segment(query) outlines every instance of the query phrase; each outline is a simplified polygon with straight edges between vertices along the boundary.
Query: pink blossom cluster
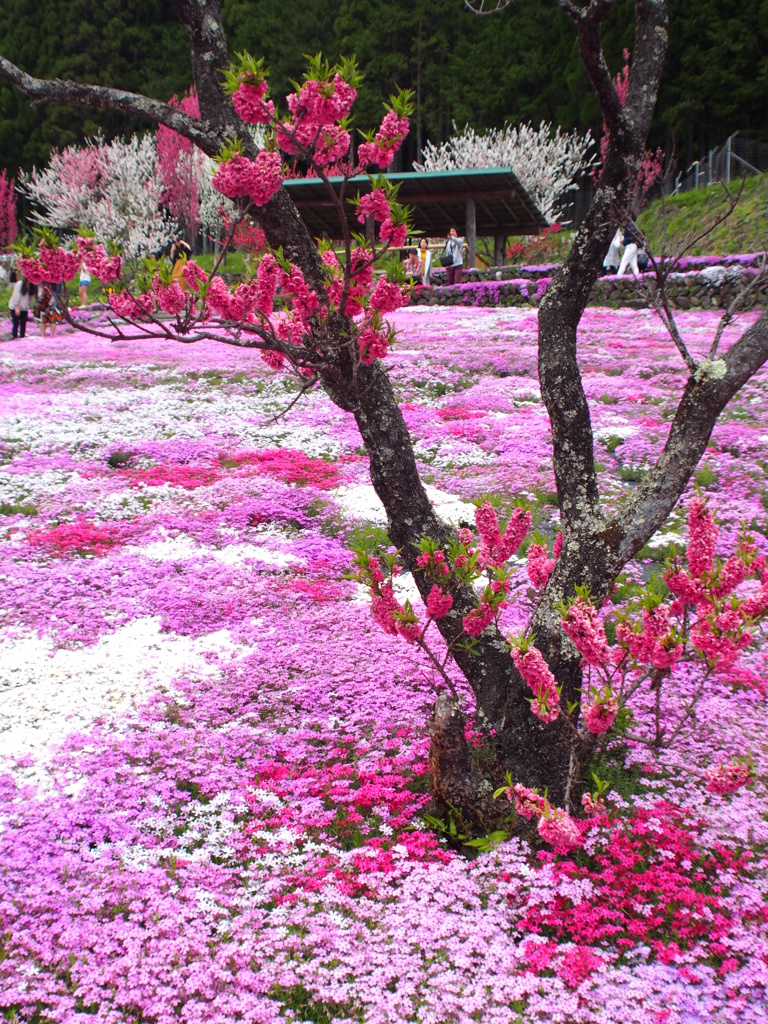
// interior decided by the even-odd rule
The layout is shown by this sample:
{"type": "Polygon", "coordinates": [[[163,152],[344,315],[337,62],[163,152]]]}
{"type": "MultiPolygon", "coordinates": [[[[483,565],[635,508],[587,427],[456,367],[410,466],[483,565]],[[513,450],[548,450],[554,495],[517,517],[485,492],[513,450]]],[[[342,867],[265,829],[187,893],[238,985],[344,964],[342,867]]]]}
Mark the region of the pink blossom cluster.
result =
{"type": "Polygon", "coordinates": [[[715,548],[718,533],[712,512],[703,500],[697,496],[690,503],[688,516],[689,538],[687,553],[688,567],[692,576],[700,579],[712,570],[714,561],[715,548]]]}
{"type": "Polygon", "coordinates": [[[581,803],[584,814],[588,817],[596,817],[605,813],[606,809],[605,801],[600,796],[587,792],[582,795],[581,803]]]}
{"type": "Polygon", "coordinates": [[[490,603],[483,599],[481,599],[477,608],[473,609],[462,621],[464,631],[471,637],[477,637],[496,619],[497,611],[490,603]]]}
{"type": "Polygon", "coordinates": [[[400,248],[405,244],[407,237],[407,224],[394,224],[392,217],[386,217],[382,222],[379,230],[379,234],[381,242],[393,248],[400,248]]]}
{"type": "Polygon", "coordinates": [[[373,264],[371,255],[365,248],[359,247],[351,251],[349,274],[346,281],[344,271],[335,254],[329,250],[323,257],[325,264],[332,273],[328,291],[329,300],[334,307],[348,317],[357,317],[362,314],[373,280],[373,264]],[[346,289],[346,301],[342,301],[346,289]]]}
{"type": "Polygon", "coordinates": [[[105,284],[111,283],[119,279],[122,273],[122,257],[118,255],[108,256],[103,245],[90,238],[78,237],[76,245],[83,264],[87,270],[105,284]]]}
{"type": "MultiPolygon", "coordinates": [[[[403,612],[403,608],[394,596],[391,581],[383,584],[378,588],[372,591],[371,600],[371,609],[373,618],[382,629],[387,633],[394,635],[398,633],[395,615],[403,612]]],[[[383,579],[378,564],[372,571],[375,579],[378,574],[383,579]]]]}
{"type": "Polygon", "coordinates": [[[370,295],[369,302],[369,309],[382,314],[386,314],[394,312],[398,309],[407,304],[408,298],[407,289],[394,282],[390,282],[386,277],[382,276],[378,280],[370,295]]]}
{"type": "Polygon", "coordinates": [[[709,767],[705,771],[705,776],[707,780],[707,791],[719,795],[727,795],[734,792],[753,781],[755,775],[753,766],[747,761],[732,760],[727,763],[709,767]]]}
{"type": "Polygon", "coordinates": [[[358,344],[360,359],[363,364],[371,364],[377,359],[385,358],[389,350],[389,342],[387,337],[380,331],[369,325],[358,334],[358,344]]]}
{"type": "Polygon", "coordinates": [[[379,188],[374,188],[371,192],[362,196],[358,205],[357,220],[363,225],[369,216],[376,222],[381,223],[391,216],[391,211],[389,201],[383,189],[379,188]]]}
{"type": "Polygon", "coordinates": [[[535,790],[518,783],[507,791],[508,799],[514,799],[516,812],[530,821],[534,816],[539,816],[538,831],[543,840],[551,845],[556,852],[566,854],[583,845],[583,837],[577,822],[566,812],[550,805],[547,799],[535,790]]]}
{"type": "Polygon", "coordinates": [[[516,813],[530,821],[536,815],[543,815],[547,804],[546,799],[534,789],[527,787],[520,782],[507,790],[507,799],[514,800],[516,813]]]}
{"type": "Polygon", "coordinates": [[[246,78],[240,81],[238,86],[232,94],[232,102],[236,112],[248,124],[270,124],[275,117],[275,109],[273,101],[264,99],[269,88],[266,80],[254,81],[246,78]]]}
{"type": "Polygon", "coordinates": [[[183,312],[186,307],[187,299],[184,291],[176,279],[167,284],[163,284],[158,274],[154,276],[152,288],[158,307],[171,315],[176,316],[183,312]]]}
{"type": "Polygon", "coordinates": [[[54,284],[71,280],[78,272],[81,261],[79,253],[75,251],[66,250],[60,247],[51,247],[42,242],[39,248],[39,258],[45,270],[44,280],[54,284]]]}
{"type": "Polygon", "coordinates": [[[541,817],[538,826],[538,831],[543,840],[550,844],[557,853],[566,854],[583,846],[584,840],[578,822],[571,817],[567,812],[557,808],[548,807],[548,812],[541,817]]]}
{"type": "Polygon", "coordinates": [[[407,236],[407,224],[394,224],[390,203],[384,190],[380,188],[374,188],[371,192],[361,197],[358,206],[357,218],[360,223],[364,223],[369,217],[379,224],[379,238],[382,243],[395,248],[402,247],[405,243],[407,236]]]}
{"type": "Polygon", "coordinates": [[[740,653],[752,644],[754,638],[752,633],[744,628],[744,620],[741,612],[731,607],[722,612],[699,618],[691,630],[691,644],[721,671],[731,668],[736,662],[740,653]]]}
{"type": "Polygon", "coordinates": [[[21,272],[31,283],[36,285],[43,282],[58,283],[71,280],[76,274],[80,266],[81,258],[77,252],[65,250],[59,247],[51,247],[43,242],[39,247],[37,257],[20,256],[17,261],[18,268],[21,272]]]}
{"type": "Polygon", "coordinates": [[[590,733],[597,735],[605,733],[613,724],[619,712],[619,702],[615,697],[608,695],[589,704],[583,711],[582,720],[590,733]]]}
{"type": "Polygon", "coordinates": [[[181,271],[183,277],[190,289],[195,292],[199,292],[199,286],[208,280],[208,276],[201,266],[193,260],[187,260],[184,264],[181,271]]]}
{"type": "Polygon", "coordinates": [[[46,278],[46,272],[44,266],[37,258],[29,256],[19,256],[16,261],[18,270],[32,285],[40,285],[46,278]]]}
{"type": "Polygon", "coordinates": [[[278,153],[261,150],[253,160],[237,153],[220,163],[211,183],[214,188],[231,199],[247,198],[256,206],[261,206],[267,203],[281,187],[283,179],[281,159],[278,153]]]}
{"type": "Polygon", "coordinates": [[[298,154],[302,150],[313,150],[312,156],[313,162],[321,166],[335,163],[349,151],[350,135],[339,123],[348,115],[357,95],[357,90],[336,73],[332,80],[324,82],[313,79],[306,80],[298,91],[289,95],[286,100],[293,120],[278,125],[277,130],[278,143],[283,151],[290,155],[298,154]]]}
{"type": "Polygon", "coordinates": [[[531,712],[546,723],[554,721],[560,716],[560,699],[555,678],[552,672],[540,651],[535,646],[530,646],[524,651],[518,648],[512,649],[512,659],[521,676],[534,693],[534,699],[530,701],[531,712]]]}
{"type": "Polygon", "coordinates": [[[257,286],[252,283],[241,282],[231,292],[221,277],[216,276],[210,282],[206,295],[206,303],[209,310],[216,316],[224,320],[240,323],[255,321],[254,311],[256,307],[258,291],[257,286]]]}
{"type": "Polygon", "coordinates": [[[372,141],[364,143],[358,148],[358,159],[360,166],[364,167],[373,163],[383,169],[390,165],[409,129],[409,119],[405,117],[399,117],[394,110],[390,108],[383,118],[381,124],[372,141]]]}
{"type": "Polygon", "coordinates": [[[616,628],[617,639],[630,656],[640,663],[661,670],[669,669],[678,662],[684,651],[684,646],[678,639],[670,620],[671,612],[669,605],[660,604],[651,609],[645,608],[642,614],[642,623],[620,622],[616,628]]]}
{"type": "Polygon", "coordinates": [[[611,650],[608,643],[604,627],[594,606],[582,597],[578,597],[569,607],[562,621],[562,627],[571,639],[582,657],[582,665],[605,668],[611,660],[611,650]]]}
{"type": "Polygon", "coordinates": [[[153,295],[149,293],[135,295],[127,291],[109,293],[109,303],[111,308],[117,316],[127,320],[137,320],[144,319],[152,315],[155,303],[153,295]]]}
{"type": "MultiPolygon", "coordinates": [[[[261,318],[279,341],[296,346],[302,345],[304,338],[310,331],[308,320],[319,309],[319,297],[307,284],[301,271],[294,266],[284,270],[272,253],[266,253],[259,263],[255,280],[239,283],[231,292],[221,277],[215,277],[210,281],[206,294],[206,306],[215,316],[230,322],[253,324],[261,318]],[[273,316],[275,300],[278,290],[290,301],[290,308],[273,316]]],[[[285,356],[279,347],[261,349],[261,356],[272,369],[281,369],[285,363],[285,356]]]]}
{"type": "Polygon", "coordinates": [[[549,558],[547,549],[544,545],[533,543],[529,545],[527,556],[527,572],[532,585],[537,589],[543,588],[547,583],[555,567],[562,549],[563,541],[563,533],[558,533],[553,546],[553,557],[549,558]]]}
{"type": "Polygon", "coordinates": [[[481,539],[478,561],[484,566],[501,566],[518,550],[529,530],[532,520],[531,513],[521,508],[515,508],[510,517],[504,535],[501,536],[496,511],[490,503],[486,502],[475,510],[475,520],[481,539]]]}
{"type": "Polygon", "coordinates": [[[453,598],[451,594],[443,592],[437,584],[434,584],[428,596],[426,604],[427,611],[430,616],[435,619],[439,619],[445,617],[450,611],[453,605],[453,598]]]}
{"type": "Polygon", "coordinates": [[[691,644],[719,671],[730,669],[743,651],[754,641],[748,626],[768,614],[768,574],[765,555],[758,555],[754,544],[743,539],[736,554],[721,563],[715,557],[718,530],[711,510],[701,498],[695,497],[690,503],[688,516],[689,540],[687,555],[687,569],[678,565],[671,567],[664,576],[667,587],[676,596],[670,610],[681,618],[688,608],[695,608],[696,616],[691,631],[691,644]],[[759,588],[741,598],[733,596],[729,606],[721,601],[750,578],[759,580],[759,588]]]}

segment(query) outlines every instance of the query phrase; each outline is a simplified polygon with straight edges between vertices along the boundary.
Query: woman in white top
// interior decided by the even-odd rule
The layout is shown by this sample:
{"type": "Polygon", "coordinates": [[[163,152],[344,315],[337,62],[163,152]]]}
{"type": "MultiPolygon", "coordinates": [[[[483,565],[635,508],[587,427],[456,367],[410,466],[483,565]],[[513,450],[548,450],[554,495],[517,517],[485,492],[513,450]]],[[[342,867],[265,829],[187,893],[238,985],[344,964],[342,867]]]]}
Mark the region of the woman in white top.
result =
{"type": "Polygon", "coordinates": [[[420,276],[422,285],[428,285],[432,267],[432,255],[428,247],[427,239],[423,237],[420,241],[419,253],[418,254],[420,262],[420,276]]]}
{"type": "Polygon", "coordinates": [[[618,228],[612,241],[609,249],[603,262],[603,267],[606,272],[610,274],[615,274],[621,262],[621,254],[623,246],[623,232],[621,228],[618,228]]]}
{"type": "Polygon", "coordinates": [[[14,286],[9,305],[12,319],[12,339],[25,337],[30,305],[30,300],[33,296],[34,290],[27,279],[22,277],[14,286]]]}

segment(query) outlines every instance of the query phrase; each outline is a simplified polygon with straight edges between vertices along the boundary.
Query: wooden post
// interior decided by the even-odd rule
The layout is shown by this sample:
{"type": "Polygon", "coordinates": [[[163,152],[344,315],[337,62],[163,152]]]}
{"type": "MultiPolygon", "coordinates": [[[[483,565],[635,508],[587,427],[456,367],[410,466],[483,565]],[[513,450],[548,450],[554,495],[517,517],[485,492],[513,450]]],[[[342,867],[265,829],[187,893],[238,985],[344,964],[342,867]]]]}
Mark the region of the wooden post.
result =
{"type": "Polygon", "coordinates": [[[365,222],[365,239],[367,243],[372,244],[375,238],[375,222],[373,216],[367,216],[365,222]]]}
{"type": "Polygon", "coordinates": [[[494,266],[499,267],[503,266],[504,262],[505,243],[506,239],[504,235],[500,234],[496,234],[494,240],[494,266]]]}
{"type": "Polygon", "coordinates": [[[475,267],[476,245],[476,204],[474,198],[468,198],[466,205],[466,229],[465,234],[467,245],[467,269],[472,269],[475,267]]]}

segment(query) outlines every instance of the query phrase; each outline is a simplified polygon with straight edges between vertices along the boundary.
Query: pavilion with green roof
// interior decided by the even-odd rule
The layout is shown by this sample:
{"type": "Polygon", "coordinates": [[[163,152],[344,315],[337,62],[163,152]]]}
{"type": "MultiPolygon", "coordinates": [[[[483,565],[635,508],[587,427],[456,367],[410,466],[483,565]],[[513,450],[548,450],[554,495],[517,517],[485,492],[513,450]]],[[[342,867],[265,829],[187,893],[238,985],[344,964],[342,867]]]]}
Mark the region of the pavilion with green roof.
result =
{"type": "MultiPolygon", "coordinates": [[[[453,225],[465,237],[468,249],[467,266],[474,267],[477,237],[494,237],[496,264],[502,263],[504,239],[510,235],[537,235],[547,226],[547,222],[510,168],[483,168],[464,170],[392,173],[384,176],[391,182],[399,185],[398,202],[411,208],[415,234],[442,238],[453,225]]],[[[316,179],[288,179],[284,183],[309,231],[316,238],[340,239],[340,228],[337,211],[323,181],[316,179]]],[[[371,181],[366,175],[349,179],[345,195],[348,199],[371,191],[371,181]]],[[[345,201],[346,216],[352,230],[360,230],[354,206],[345,201]]],[[[340,176],[329,179],[338,196],[343,182],[340,176]]]]}

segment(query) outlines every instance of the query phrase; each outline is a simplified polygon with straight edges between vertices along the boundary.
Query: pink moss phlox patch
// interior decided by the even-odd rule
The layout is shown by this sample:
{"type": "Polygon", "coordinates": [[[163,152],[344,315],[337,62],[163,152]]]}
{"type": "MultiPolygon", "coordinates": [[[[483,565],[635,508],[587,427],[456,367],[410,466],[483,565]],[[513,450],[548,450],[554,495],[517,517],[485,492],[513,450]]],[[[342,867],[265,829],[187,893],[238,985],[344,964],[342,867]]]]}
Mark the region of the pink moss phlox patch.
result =
{"type": "Polygon", "coordinates": [[[71,523],[66,523],[47,529],[33,531],[27,534],[26,539],[31,546],[46,549],[48,553],[58,557],[64,557],[69,554],[92,555],[104,555],[121,542],[121,532],[119,527],[91,522],[83,517],[71,523]]]}

